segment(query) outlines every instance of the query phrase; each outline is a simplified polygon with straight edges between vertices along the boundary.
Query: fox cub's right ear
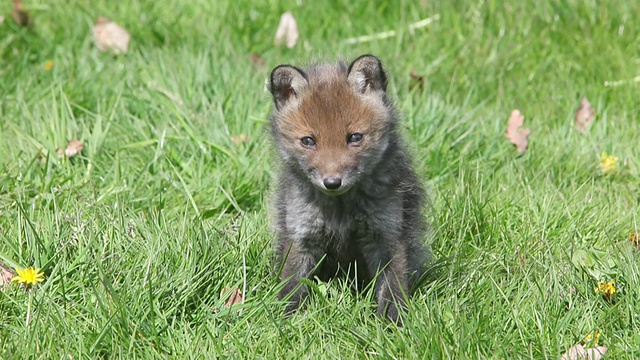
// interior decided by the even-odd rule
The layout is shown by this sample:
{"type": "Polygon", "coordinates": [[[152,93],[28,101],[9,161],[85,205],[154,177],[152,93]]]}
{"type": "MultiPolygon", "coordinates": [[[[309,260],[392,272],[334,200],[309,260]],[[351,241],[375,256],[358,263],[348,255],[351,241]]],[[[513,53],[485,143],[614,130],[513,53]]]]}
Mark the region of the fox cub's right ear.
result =
{"type": "Polygon", "coordinates": [[[307,75],[300,69],[290,65],[280,65],[273,70],[270,77],[269,91],[271,92],[276,108],[280,109],[290,101],[294,99],[300,95],[304,88],[308,83],[307,75]]]}
{"type": "Polygon", "coordinates": [[[386,92],[387,83],[387,79],[380,60],[376,57],[372,55],[362,55],[356,59],[349,65],[348,72],[348,80],[357,91],[361,93],[365,93],[369,90],[386,92]]]}

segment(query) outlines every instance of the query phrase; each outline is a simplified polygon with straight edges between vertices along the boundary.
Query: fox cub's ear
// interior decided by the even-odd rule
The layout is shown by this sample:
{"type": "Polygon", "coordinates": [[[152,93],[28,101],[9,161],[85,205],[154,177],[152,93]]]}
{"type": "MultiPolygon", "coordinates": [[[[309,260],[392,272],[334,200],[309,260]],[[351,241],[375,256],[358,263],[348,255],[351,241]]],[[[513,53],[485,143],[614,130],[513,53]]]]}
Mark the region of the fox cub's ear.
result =
{"type": "Polygon", "coordinates": [[[274,102],[277,108],[280,109],[290,101],[299,96],[308,83],[307,76],[301,69],[288,65],[280,65],[273,70],[270,77],[269,90],[273,97],[274,102]]]}
{"type": "Polygon", "coordinates": [[[348,81],[361,93],[365,93],[368,91],[386,91],[387,82],[386,75],[382,67],[381,61],[376,57],[372,55],[362,55],[351,63],[348,69],[348,81]]]}

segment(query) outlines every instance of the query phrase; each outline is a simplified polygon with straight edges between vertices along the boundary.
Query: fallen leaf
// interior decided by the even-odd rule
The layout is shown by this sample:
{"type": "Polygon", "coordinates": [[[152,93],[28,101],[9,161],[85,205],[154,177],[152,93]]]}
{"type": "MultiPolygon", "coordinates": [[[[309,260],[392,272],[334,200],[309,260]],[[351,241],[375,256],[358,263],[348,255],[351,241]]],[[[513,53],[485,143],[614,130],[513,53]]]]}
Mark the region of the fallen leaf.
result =
{"type": "Polygon", "coordinates": [[[640,248],[640,232],[634,232],[630,234],[628,238],[631,243],[637,248],[640,248]]]}
{"type": "Polygon", "coordinates": [[[65,156],[70,158],[73,157],[79,153],[84,149],[84,144],[78,140],[70,140],[64,152],[65,156]]]}
{"type": "Polygon", "coordinates": [[[79,153],[84,149],[84,144],[78,140],[75,140],[75,139],[68,142],[67,146],[64,150],[61,148],[56,148],[56,152],[60,158],[61,157],[66,156],[66,157],[71,158],[75,156],[79,153]]]}
{"type": "Polygon", "coordinates": [[[115,55],[123,54],[128,52],[128,48],[131,37],[129,33],[122,27],[107,18],[101,16],[96,19],[93,29],[93,35],[96,46],[100,51],[110,51],[115,55]]]}
{"type": "Polygon", "coordinates": [[[251,63],[255,66],[259,68],[263,68],[265,66],[265,62],[263,58],[258,54],[256,53],[252,53],[250,57],[251,63]]]}
{"type": "Polygon", "coordinates": [[[12,17],[16,23],[20,26],[28,26],[31,22],[29,15],[24,9],[22,2],[19,0],[13,0],[14,7],[11,13],[12,17]]]}
{"type": "Polygon", "coordinates": [[[422,91],[424,87],[424,85],[425,79],[423,75],[419,75],[415,70],[410,71],[410,75],[409,90],[411,91],[415,89],[422,91]]]}
{"type": "Polygon", "coordinates": [[[225,287],[220,293],[220,297],[223,298],[228,296],[228,298],[224,306],[226,308],[230,308],[234,305],[243,303],[244,300],[242,292],[239,288],[233,289],[229,287],[225,287]]]}
{"type": "Polygon", "coordinates": [[[235,135],[231,136],[231,139],[234,144],[238,145],[245,142],[248,142],[250,138],[247,135],[243,134],[238,134],[240,135],[235,135]]]}
{"type": "Polygon", "coordinates": [[[602,358],[607,351],[607,347],[603,346],[599,346],[585,349],[583,345],[577,344],[572,347],[565,353],[561,356],[560,360],[598,360],[602,358]]]}
{"type": "Polygon", "coordinates": [[[591,105],[586,96],[584,96],[581,101],[580,105],[577,110],[575,115],[576,127],[578,131],[584,134],[593,122],[595,118],[596,111],[591,105]]]}
{"type": "Polygon", "coordinates": [[[291,12],[286,12],[281,15],[279,26],[278,26],[275,37],[275,44],[278,46],[285,42],[288,48],[293,48],[296,44],[298,40],[299,36],[297,25],[297,23],[291,12]]]}
{"type": "Polygon", "coordinates": [[[7,267],[0,263],[0,288],[3,287],[11,282],[11,280],[14,276],[14,274],[11,270],[11,269],[7,267]]]}
{"type": "Polygon", "coordinates": [[[521,128],[524,122],[524,117],[517,108],[516,110],[513,110],[509,119],[507,129],[505,135],[510,141],[510,142],[516,146],[518,152],[522,154],[527,150],[528,144],[528,137],[530,134],[530,130],[525,128],[521,128]]]}

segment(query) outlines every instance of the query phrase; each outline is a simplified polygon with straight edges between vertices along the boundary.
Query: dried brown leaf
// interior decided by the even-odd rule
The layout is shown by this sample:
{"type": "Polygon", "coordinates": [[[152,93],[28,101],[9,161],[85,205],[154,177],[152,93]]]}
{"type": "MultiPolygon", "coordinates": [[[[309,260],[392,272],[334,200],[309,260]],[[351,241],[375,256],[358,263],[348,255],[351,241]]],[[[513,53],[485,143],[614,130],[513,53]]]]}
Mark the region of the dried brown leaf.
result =
{"type": "Polygon", "coordinates": [[[517,108],[516,110],[513,110],[509,119],[507,129],[505,135],[510,141],[510,142],[516,146],[518,152],[522,154],[527,150],[528,146],[528,137],[530,134],[530,130],[526,128],[522,128],[524,121],[524,117],[517,108]]]}
{"type": "Polygon", "coordinates": [[[409,90],[411,91],[415,89],[422,91],[424,87],[425,79],[424,75],[420,75],[414,70],[410,71],[410,75],[409,90]]]}
{"type": "Polygon", "coordinates": [[[584,96],[581,101],[580,105],[577,110],[575,114],[576,127],[578,131],[584,134],[591,125],[595,119],[596,111],[591,105],[586,96],[584,96]]]}
{"type": "Polygon", "coordinates": [[[583,345],[577,344],[572,347],[565,353],[561,356],[560,360],[599,360],[604,356],[607,351],[607,347],[603,346],[599,346],[585,349],[583,345]]]}
{"type": "Polygon", "coordinates": [[[65,150],[64,151],[64,155],[69,158],[73,157],[79,153],[84,149],[84,144],[78,140],[73,140],[69,141],[65,150]]]}
{"type": "Polygon", "coordinates": [[[249,136],[245,134],[238,134],[240,135],[235,135],[231,136],[231,139],[234,144],[239,145],[242,143],[247,142],[250,140],[249,136]]]}
{"type": "Polygon", "coordinates": [[[97,18],[93,28],[93,35],[96,46],[100,51],[111,51],[112,54],[117,55],[123,54],[128,52],[128,48],[131,37],[127,30],[107,18],[101,16],[97,18]]]}
{"type": "Polygon", "coordinates": [[[220,293],[220,297],[223,298],[228,296],[228,298],[224,306],[225,308],[229,308],[233,306],[234,305],[243,303],[244,300],[242,292],[239,288],[233,289],[229,287],[225,287],[220,293]]]}
{"type": "Polygon", "coordinates": [[[263,58],[258,54],[256,53],[252,53],[250,56],[251,63],[255,66],[259,68],[263,68],[265,66],[265,62],[263,58]]]}
{"type": "Polygon", "coordinates": [[[12,272],[10,268],[7,267],[0,263],[0,288],[2,288],[6,285],[10,283],[12,278],[14,277],[14,273],[12,272]]]}
{"type": "Polygon", "coordinates": [[[640,232],[634,232],[629,235],[628,239],[636,248],[640,249],[640,232]]]}
{"type": "Polygon", "coordinates": [[[14,7],[12,10],[11,15],[15,22],[20,26],[28,26],[31,22],[31,20],[29,14],[24,10],[24,6],[20,0],[13,0],[14,7]]]}
{"type": "Polygon", "coordinates": [[[297,23],[294,17],[291,12],[286,12],[282,14],[276,33],[275,38],[275,44],[278,46],[285,43],[288,48],[293,48],[296,44],[298,40],[299,36],[298,30],[297,23]]]}

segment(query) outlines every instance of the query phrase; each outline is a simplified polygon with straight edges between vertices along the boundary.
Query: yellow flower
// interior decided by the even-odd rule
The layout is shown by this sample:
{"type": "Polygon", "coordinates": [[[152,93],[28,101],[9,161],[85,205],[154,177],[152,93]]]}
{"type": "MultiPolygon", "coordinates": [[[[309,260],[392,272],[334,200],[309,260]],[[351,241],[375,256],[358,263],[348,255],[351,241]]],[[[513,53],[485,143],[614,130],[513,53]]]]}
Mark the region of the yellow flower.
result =
{"type": "Polygon", "coordinates": [[[35,269],[32,267],[28,267],[30,268],[22,269],[16,268],[16,272],[19,274],[10,281],[21,283],[27,286],[35,285],[40,282],[44,281],[44,273],[40,272],[40,268],[35,269]]]}
{"type": "Polygon", "coordinates": [[[598,284],[597,288],[595,288],[596,293],[601,293],[606,300],[611,300],[613,297],[616,291],[615,285],[615,280],[613,279],[608,282],[603,281],[599,281],[598,284]]]}
{"type": "Polygon", "coordinates": [[[618,157],[613,156],[603,152],[601,155],[600,167],[603,172],[605,173],[609,173],[614,171],[617,169],[616,164],[618,160],[618,157]]]}
{"type": "Polygon", "coordinates": [[[629,235],[629,241],[633,243],[632,244],[636,246],[640,246],[640,232],[634,232],[629,235]]]}
{"type": "Polygon", "coordinates": [[[54,64],[53,60],[46,60],[44,64],[44,69],[47,71],[49,71],[53,69],[54,64]]]}
{"type": "Polygon", "coordinates": [[[592,333],[588,333],[585,337],[582,343],[585,345],[590,344],[597,345],[599,339],[600,333],[599,331],[595,331],[592,333]]]}

